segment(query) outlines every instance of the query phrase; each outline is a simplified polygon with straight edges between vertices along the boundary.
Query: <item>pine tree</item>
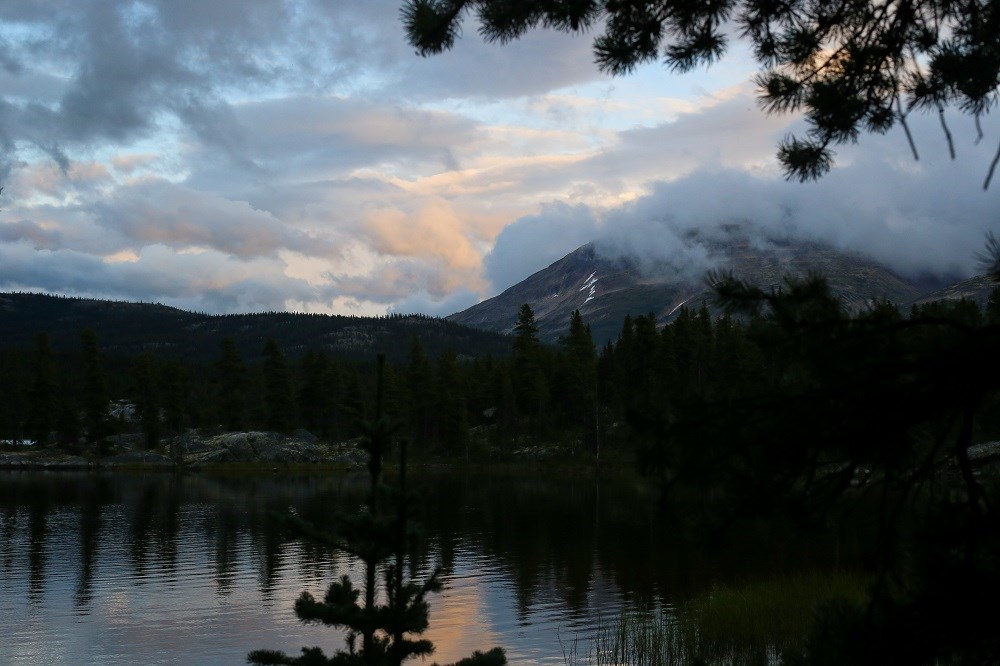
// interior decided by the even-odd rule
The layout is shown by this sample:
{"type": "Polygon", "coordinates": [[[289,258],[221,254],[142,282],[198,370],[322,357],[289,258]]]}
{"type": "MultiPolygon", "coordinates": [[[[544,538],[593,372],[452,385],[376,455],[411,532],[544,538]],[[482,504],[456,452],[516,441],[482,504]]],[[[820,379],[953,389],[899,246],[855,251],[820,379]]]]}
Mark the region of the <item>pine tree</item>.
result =
{"type": "Polygon", "coordinates": [[[627,314],[623,319],[623,325],[614,347],[614,373],[613,382],[617,389],[619,408],[623,413],[633,409],[637,394],[631,374],[636,362],[636,350],[633,318],[627,314]]]}
{"type": "Polygon", "coordinates": [[[575,310],[571,315],[569,328],[566,336],[561,337],[559,342],[563,350],[561,379],[562,387],[562,397],[554,400],[554,404],[561,403],[563,411],[571,424],[588,440],[594,441],[594,421],[596,417],[596,354],[590,332],[583,322],[582,316],[579,310],[575,310]]]}
{"type": "Polygon", "coordinates": [[[335,440],[344,436],[346,418],[339,398],[343,391],[343,380],[344,370],[341,363],[334,359],[329,359],[324,379],[324,389],[326,396],[326,400],[329,405],[321,421],[320,436],[326,439],[335,440]]]}
{"type": "Polygon", "coordinates": [[[341,386],[341,390],[337,400],[340,410],[345,416],[348,421],[345,426],[342,434],[347,437],[353,437],[359,434],[357,424],[364,421],[366,417],[365,403],[362,399],[361,380],[356,365],[346,366],[341,386]]]}
{"type": "Polygon", "coordinates": [[[581,313],[578,308],[571,315],[569,328],[566,336],[560,338],[560,343],[563,347],[577,362],[586,364],[594,361],[596,357],[593,341],[588,327],[584,323],[581,313]]]}
{"type": "Polygon", "coordinates": [[[418,336],[412,336],[407,373],[407,387],[409,395],[409,427],[411,440],[418,453],[426,451],[433,434],[433,408],[436,398],[436,392],[431,365],[424,351],[418,336]]]}
{"type": "Polygon", "coordinates": [[[517,432],[519,422],[518,417],[516,394],[513,385],[509,363],[502,363],[497,370],[496,376],[497,414],[497,422],[501,445],[512,441],[517,432]]]}
{"type": "Polygon", "coordinates": [[[65,450],[77,450],[80,437],[80,423],[79,414],[73,396],[68,377],[64,375],[61,379],[56,396],[54,425],[56,429],[56,443],[65,450]]]}
{"type": "Polygon", "coordinates": [[[246,370],[235,344],[231,338],[225,338],[221,344],[221,358],[215,363],[215,369],[218,374],[217,395],[217,401],[220,419],[223,426],[229,431],[238,431],[244,429],[245,425],[246,395],[246,370]]]}
{"type": "Polygon", "coordinates": [[[534,421],[536,431],[541,428],[541,419],[547,408],[548,396],[548,389],[542,365],[542,350],[538,337],[539,329],[532,309],[526,302],[519,310],[517,323],[514,328],[512,363],[512,375],[517,403],[518,412],[534,421]]]}
{"type": "Polygon", "coordinates": [[[265,425],[268,430],[289,434],[294,427],[295,419],[291,385],[285,358],[274,338],[268,338],[264,348],[265,425]]]}
{"type": "Polygon", "coordinates": [[[108,411],[109,400],[106,376],[96,334],[92,329],[86,329],[81,332],[83,371],[82,399],[83,407],[85,440],[88,445],[98,445],[109,432],[108,411]]]}
{"type": "Polygon", "coordinates": [[[597,433],[598,439],[598,448],[602,447],[607,440],[606,434],[607,426],[619,413],[616,408],[620,403],[619,391],[615,380],[617,372],[615,352],[613,343],[609,340],[602,349],[597,361],[597,393],[599,421],[597,433]]]}
{"type": "Polygon", "coordinates": [[[161,404],[159,388],[159,378],[155,360],[149,354],[144,354],[136,363],[133,369],[133,387],[134,399],[139,417],[142,431],[145,436],[145,446],[147,450],[155,450],[159,445],[162,430],[161,423],[161,404]]]}
{"type": "Polygon", "coordinates": [[[717,320],[715,324],[712,377],[711,383],[717,396],[721,397],[741,395],[746,391],[750,382],[762,372],[754,349],[747,340],[745,328],[727,314],[717,320]]]}
{"type": "Polygon", "coordinates": [[[55,367],[48,335],[43,332],[37,336],[33,356],[31,384],[28,395],[27,431],[29,438],[35,441],[37,446],[44,447],[48,445],[55,423],[56,392],[55,367]]]}
{"type": "Polygon", "coordinates": [[[514,334],[514,340],[513,347],[515,356],[527,357],[535,353],[539,345],[538,336],[539,331],[533,310],[528,303],[524,303],[520,308],[518,314],[518,319],[513,330],[514,334]]]}
{"type": "Polygon", "coordinates": [[[1000,286],[996,286],[991,291],[988,297],[984,315],[988,322],[994,324],[1000,324],[1000,286]]]}
{"type": "Polygon", "coordinates": [[[671,392],[677,378],[677,358],[672,325],[666,325],[661,328],[654,357],[654,374],[657,384],[657,393],[654,399],[666,409],[671,409],[671,392]]]}
{"type": "Polygon", "coordinates": [[[437,402],[436,414],[438,425],[437,429],[439,445],[446,454],[453,455],[465,453],[468,441],[468,419],[465,399],[466,391],[462,384],[456,357],[453,352],[447,351],[439,355],[436,368],[437,402]]]}
{"type": "Polygon", "coordinates": [[[321,351],[309,350],[303,357],[301,363],[302,384],[299,393],[298,407],[304,427],[314,434],[321,434],[324,430],[324,421],[328,418],[328,414],[332,407],[331,395],[328,389],[329,365],[326,357],[321,351]]]}
{"type": "Polygon", "coordinates": [[[20,442],[25,436],[25,422],[27,410],[27,396],[28,388],[27,383],[26,360],[20,350],[5,350],[0,353],[0,439],[8,439],[20,442]]]}
{"type": "MultiPolygon", "coordinates": [[[[327,657],[320,648],[303,648],[301,656],[293,657],[277,651],[257,650],[250,653],[247,660],[255,664],[284,664],[357,666],[397,666],[408,659],[430,655],[435,647],[429,640],[409,638],[426,631],[429,621],[428,595],[441,590],[440,569],[436,569],[425,581],[405,580],[405,556],[416,537],[414,520],[415,495],[407,489],[406,445],[401,445],[399,479],[393,488],[382,483],[382,469],[393,442],[393,435],[398,426],[383,410],[384,392],[384,357],[379,355],[376,405],[374,419],[359,425],[364,434],[360,445],[369,456],[368,466],[370,486],[367,505],[358,515],[340,517],[338,534],[323,532],[295,517],[289,521],[301,534],[317,538],[359,558],[365,567],[365,585],[359,589],[346,574],[330,585],[322,601],[304,591],[295,604],[295,611],[300,620],[345,628],[347,649],[327,657]],[[383,573],[384,600],[380,603],[375,599],[380,565],[383,573]]],[[[495,648],[486,654],[478,653],[461,662],[464,666],[500,666],[507,663],[502,649],[495,648]]]]}
{"type": "Polygon", "coordinates": [[[661,408],[656,399],[659,380],[654,371],[654,361],[660,340],[657,330],[657,324],[655,314],[651,312],[646,316],[637,316],[634,320],[634,333],[633,348],[630,360],[629,374],[633,393],[633,408],[648,410],[661,408]]]}
{"type": "Polygon", "coordinates": [[[162,400],[164,415],[164,425],[167,432],[174,434],[181,432],[184,428],[188,417],[187,408],[187,398],[190,388],[185,368],[178,362],[172,361],[163,364],[160,375],[162,400]]]}

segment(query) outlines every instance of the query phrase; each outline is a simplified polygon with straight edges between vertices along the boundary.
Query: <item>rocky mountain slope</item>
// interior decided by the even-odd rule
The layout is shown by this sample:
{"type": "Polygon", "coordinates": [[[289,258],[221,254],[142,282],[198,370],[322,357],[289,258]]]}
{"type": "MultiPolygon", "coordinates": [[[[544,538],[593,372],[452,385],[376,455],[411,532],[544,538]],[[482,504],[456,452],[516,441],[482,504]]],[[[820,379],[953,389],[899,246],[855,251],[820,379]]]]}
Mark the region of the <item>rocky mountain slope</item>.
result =
{"type": "Polygon", "coordinates": [[[984,302],[989,289],[988,279],[976,278],[948,288],[940,284],[917,284],[898,275],[878,262],[860,255],[846,253],[818,243],[802,241],[752,239],[736,228],[710,238],[691,237],[691,246],[704,258],[698,269],[678,268],[676,263],[665,260],[642,261],[612,249],[587,244],[494,297],[446,318],[457,323],[504,333],[512,332],[520,304],[529,303],[535,312],[543,340],[554,341],[567,330],[571,313],[579,308],[598,345],[618,335],[624,316],[654,313],[661,324],[677,316],[681,306],[700,307],[704,302],[712,309],[713,294],[705,279],[707,268],[732,271],[735,276],[765,288],[781,285],[784,275],[802,276],[812,271],[826,276],[833,291],[849,308],[858,309],[878,298],[887,298],[904,307],[927,298],[972,297],[984,302]]]}
{"type": "Polygon", "coordinates": [[[913,302],[917,304],[922,304],[927,302],[957,300],[963,299],[976,301],[980,307],[984,307],[990,293],[996,284],[988,275],[980,275],[951,284],[922,295],[913,302]]]}

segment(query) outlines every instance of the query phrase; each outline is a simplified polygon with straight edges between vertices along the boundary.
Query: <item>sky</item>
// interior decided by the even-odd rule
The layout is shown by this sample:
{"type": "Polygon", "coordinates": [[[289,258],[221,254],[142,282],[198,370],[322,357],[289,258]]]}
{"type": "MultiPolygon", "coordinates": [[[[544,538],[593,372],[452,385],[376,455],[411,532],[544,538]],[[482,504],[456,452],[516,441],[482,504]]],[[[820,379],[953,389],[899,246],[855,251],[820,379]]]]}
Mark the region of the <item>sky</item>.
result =
{"type": "Polygon", "coordinates": [[[651,62],[627,77],[610,78],[594,66],[590,37],[537,30],[507,47],[483,43],[470,21],[452,52],[421,59],[404,40],[397,0],[3,0],[0,11],[0,289],[155,302],[211,313],[281,310],[367,315],[416,312],[445,316],[494,295],[591,240],[622,252],[685,260],[684,232],[736,222],[769,235],[804,237],[872,256],[907,276],[969,276],[989,230],[1000,230],[1000,182],[984,193],[981,186],[1000,139],[1000,121],[987,117],[979,144],[971,121],[954,110],[947,115],[959,158],[951,161],[937,115],[911,120],[920,159],[915,162],[901,129],[838,149],[836,170],[817,183],[786,183],[774,157],[778,140],[805,127],[795,115],[768,116],[758,109],[752,78],[757,67],[737,40],[723,61],[683,76],[651,62]]]}

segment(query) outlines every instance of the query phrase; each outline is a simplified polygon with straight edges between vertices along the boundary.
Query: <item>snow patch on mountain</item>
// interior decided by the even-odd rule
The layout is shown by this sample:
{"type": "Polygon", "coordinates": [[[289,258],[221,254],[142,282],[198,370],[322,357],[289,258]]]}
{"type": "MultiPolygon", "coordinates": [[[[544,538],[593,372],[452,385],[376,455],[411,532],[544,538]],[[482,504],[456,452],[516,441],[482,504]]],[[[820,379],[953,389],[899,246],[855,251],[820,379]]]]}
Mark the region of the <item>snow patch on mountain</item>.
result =
{"type": "Polygon", "coordinates": [[[583,286],[578,290],[580,291],[589,290],[587,297],[584,302],[584,305],[595,297],[596,293],[596,284],[599,278],[596,277],[596,271],[591,273],[585,281],[583,286]]]}
{"type": "Polygon", "coordinates": [[[678,304],[672,309],[670,311],[667,315],[668,317],[674,314],[677,310],[683,306],[689,301],[692,299],[688,298],[678,304]]]}

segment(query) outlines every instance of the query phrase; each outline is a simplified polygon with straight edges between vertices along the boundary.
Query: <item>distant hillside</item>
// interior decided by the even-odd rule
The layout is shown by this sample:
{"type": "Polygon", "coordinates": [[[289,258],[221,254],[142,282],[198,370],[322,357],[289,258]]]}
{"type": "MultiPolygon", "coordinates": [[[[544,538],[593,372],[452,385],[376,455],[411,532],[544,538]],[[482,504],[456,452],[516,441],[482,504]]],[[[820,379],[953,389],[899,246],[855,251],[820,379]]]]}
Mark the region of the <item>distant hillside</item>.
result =
{"type": "Polygon", "coordinates": [[[274,337],[287,355],[294,357],[309,349],[321,349],[339,358],[364,359],[382,351],[392,360],[400,361],[406,358],[413,335],[419,336],[426,352],[434,356],[447,349],[466,356],[505,355],[509,350],[509,342],[504,336],[435,318],[416,315],[379,317],[365,317],[275,313],[236,315],[209,315],[189,312],[161,305],[60,297],[38,294],[0,293],[0,345],[6,348],[31,346],[37,333],[47,332],[56,351],[74,351],[80,348],[79,332],[86,328],[94,329],[104,353],[122,355],[152,352],[161,357],[174,357],[192,361],[210,361],[218,357],[221,339],[233,338],[244,359],[252,360],[259,357],[267,337],[274,337]]]}
{"type": "MultiPolygon", "coordinates": [[[[681,306],[700,307],[703,302],[712,307],[713,294],[704,279],[705,271],[684,273],[668,262],[643,262],[631,257],[610,256],[591,243],[583,246],[500,294],[446,318],[457,323],[505,333],[512,331],[520,304],[529,303],[535,312],[543,339],[553,341],[566,332],[571,313],[579,307],[585,321],[590,324],[595,342],[600,345],[618,335],[624,316],[654,313],[660,323],[666,323],[676,316],[681,306]]],[[[808,241],[751,241],[737,228],[727,229],[721,238],[704,239],[692,238],[716,268],[731,271],[738,277],[765,288],[778,286],[785,275],[804,275],[811,271],[826,276],[833,291],[850,309],[858,309],[878,298],[887,298],[905,307],[921,299],[928,288],[905,279],[871,259],[808,241]]],[[[977,293],[983,302],[988,291],[981,291],[983,284],[969,284],[969,293],[977,293]]]]}

